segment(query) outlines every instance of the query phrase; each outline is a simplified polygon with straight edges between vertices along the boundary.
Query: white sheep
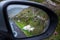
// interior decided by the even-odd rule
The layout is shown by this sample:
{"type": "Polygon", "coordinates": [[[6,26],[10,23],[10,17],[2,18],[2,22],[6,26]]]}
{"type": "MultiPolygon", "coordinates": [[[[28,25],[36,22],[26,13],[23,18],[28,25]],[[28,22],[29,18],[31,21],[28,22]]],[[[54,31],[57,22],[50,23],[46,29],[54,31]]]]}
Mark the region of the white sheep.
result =
{"type": "Polygon", "coordinates": [[[34,30],[36,28],[29,26],[31,25],[28,25],[23,27],[24,30],[28,30],[29,32],[34,30]]]}
{"type": "Polygon", "coordinates": [[[20,20],[17,21],[20,22],[20,20]]]}

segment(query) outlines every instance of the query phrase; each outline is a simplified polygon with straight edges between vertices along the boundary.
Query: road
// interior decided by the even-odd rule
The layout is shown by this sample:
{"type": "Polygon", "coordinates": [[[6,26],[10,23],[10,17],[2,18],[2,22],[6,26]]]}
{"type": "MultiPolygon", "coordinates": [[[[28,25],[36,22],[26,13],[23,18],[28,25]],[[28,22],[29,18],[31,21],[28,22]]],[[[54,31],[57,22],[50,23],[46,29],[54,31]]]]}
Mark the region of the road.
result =
{"type": "Polygon", "coordinates": [[[13,33],[14,31],[14,36],[18,38],[22,38],[27,37],[25,35],[18,27],[13,21],[10,21],[10,23],[13,33]]]}

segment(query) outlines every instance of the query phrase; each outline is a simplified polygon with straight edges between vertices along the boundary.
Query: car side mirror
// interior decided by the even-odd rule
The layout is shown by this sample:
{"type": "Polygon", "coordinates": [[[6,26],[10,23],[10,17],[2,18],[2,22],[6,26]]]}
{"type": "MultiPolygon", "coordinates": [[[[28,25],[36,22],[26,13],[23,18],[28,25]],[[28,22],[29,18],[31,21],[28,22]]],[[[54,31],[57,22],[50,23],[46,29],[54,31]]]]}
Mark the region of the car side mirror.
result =
{"type": "Polygon", "coordinates": [[[4,15],[3,16],[4,20],[5,23],[3,23],[6,27],[8,31],[8,34],[10,34],[12,39],[17,39],[30,40],[38,40],[43,39],[50,36],[54,31],[56,28],[56,26],[58,22],[58,17],[57,16],[53,11],[42,4],[34,2],[24,1],[18,1],[14,0],[16,1],[2,1],[0,4],[0,14],[4,15]]]}

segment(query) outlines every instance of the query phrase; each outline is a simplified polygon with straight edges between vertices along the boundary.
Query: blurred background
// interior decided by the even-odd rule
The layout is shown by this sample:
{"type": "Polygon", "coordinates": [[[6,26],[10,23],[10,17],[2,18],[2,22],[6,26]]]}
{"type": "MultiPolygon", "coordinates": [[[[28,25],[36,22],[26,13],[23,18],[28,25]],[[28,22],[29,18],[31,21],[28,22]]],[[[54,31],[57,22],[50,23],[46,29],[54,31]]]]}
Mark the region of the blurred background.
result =
{"type": "MultiPolygon", "coordinates": [[[[59,22],[55,31],[51,36],[43,40],[60,40],[60,0],[22,0],[25,1],[33,1],[38,2],[43,4],[47,7],[51,9],[58,15],[59,21],[59,22]]],[[[2,0],[0,0],[0,1],[4,1],[2,0]]]]}

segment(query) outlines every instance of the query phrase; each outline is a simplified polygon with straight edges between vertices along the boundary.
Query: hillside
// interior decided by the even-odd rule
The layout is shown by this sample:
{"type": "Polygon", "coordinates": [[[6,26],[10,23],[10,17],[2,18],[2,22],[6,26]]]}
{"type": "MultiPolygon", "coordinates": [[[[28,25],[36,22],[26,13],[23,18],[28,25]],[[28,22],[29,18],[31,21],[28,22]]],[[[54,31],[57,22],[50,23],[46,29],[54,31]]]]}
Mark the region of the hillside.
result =
{"type": "Polygon", "coordinates": [[[49,19],[46,13],[43,11],[37,8],[33,7],[28,7],[30,8],[27,8],[22,11],[14,17],[13,18],[13,19],[18,27],[24,32],[27,37],[28,37],[41,34],[42,32],[43,34],[43,30],[44,32],[46,27],[47,29],[48,23],[48,19],[49,19]],[[29,25],[34,28],[34,30],[29,32],[30,31],[26,30],[23,29],[25,25],[26,26],[29,25]]]}

